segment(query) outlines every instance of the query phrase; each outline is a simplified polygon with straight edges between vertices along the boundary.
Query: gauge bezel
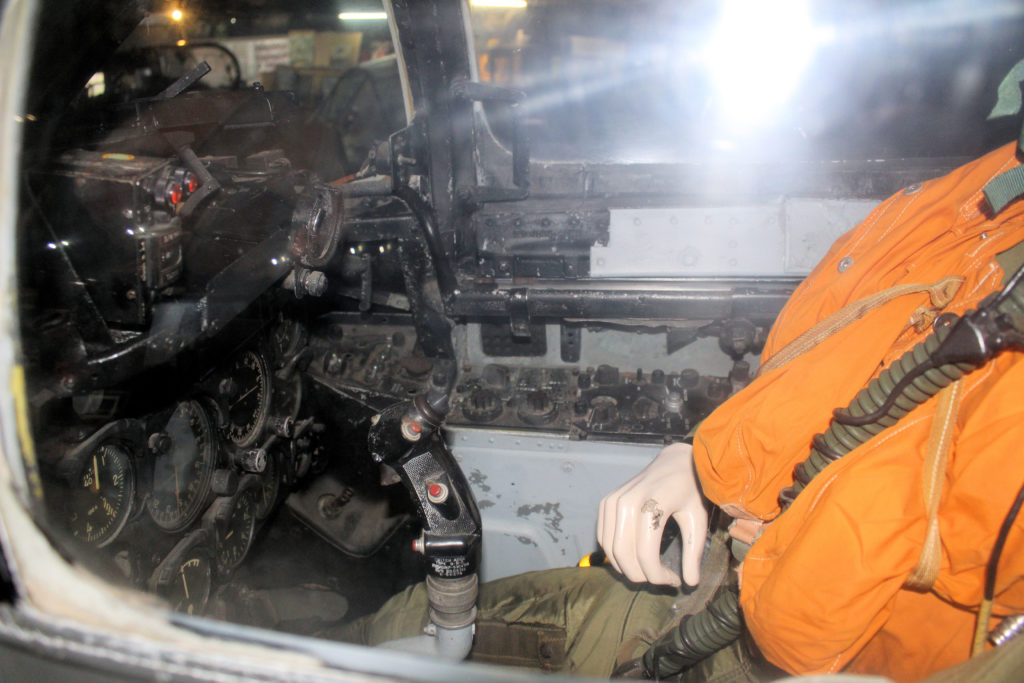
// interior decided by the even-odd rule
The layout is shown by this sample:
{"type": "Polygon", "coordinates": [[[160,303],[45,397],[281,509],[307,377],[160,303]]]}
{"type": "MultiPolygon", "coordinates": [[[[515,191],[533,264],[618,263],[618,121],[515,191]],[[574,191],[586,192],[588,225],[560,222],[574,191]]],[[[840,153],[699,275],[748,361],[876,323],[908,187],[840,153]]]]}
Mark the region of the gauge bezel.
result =
{"type": "Polygon", "coordinates": [[[256,496],[260,485],[259,477],[253,474],[243,476],[234,495],[217,498],[203,516],[203,528],[211,534],[213,549],[213,566],[216,577],[226,579],[242,564],[250,551],[255,538],[258,522],[255,512],[257,504],[256,496]],[[222,537],[236,514],[243,497],[249,497],[252,508],[252,515],[246,529],[248,533],[243,551],[237,558],[228,560],[223,556],[224,550],[222,537]]]}
{"type": "Polygon", "coordinates": [[[319,268],[326,265],[333,257],[341,240],[344,223],[344,202],[340,192],[335,188],[312,181],[300,199],[292,215],[292,232],[290,250],[293,257],[302,265],[308,268],[319,268]]]}
{"type": "Polygon", "coordinates": [[[178,609],[178,605],[172,603],[171,607],[176,611],[193,615],[202,613],[208,603],[214,579],[214,555],[210,545],[210,534],[208,530],[201,528],[192,531],[180,540],[154,570],[147,583],[149,590],[170,602],[172,597],[167,593],[186,561],[193,559],[205,560],[208,568],[206,585],[203,590],[203,595],[198,607],[190,612],[178,609]]]}
{"type": "MultiPolygon", "coordinates": [[[[144,447],[144,426],[140,421],[132,419],[124,419],[108,423],[81,442],[59,461],[57,473],[64,483],[77,495],[84,469],[89,463],[91,455],[105,446],[112,446],[124,452],[130,477],[130,489],[125,497],[125,507],[120,519],[103,536],[99,541],[85,539],[77,535],[66,521],[68,530],[76,541],[95,547],[105,547],[118,538],[130,519],[134,517],[140,507],[139,502],[140,487],[139,482],[140,464],[138,458],[144,447]]],[[[70,510],[65,505],[64,512],[69,514],[70,510]]]]}
{"type": "MultiPolygon", "coordinates": [[[[150,518],[161,530],[171,533],[183,531],[193,524],[206,507],[212,495],[210,487],[212,475],[218,464],[218,447],[211,417],[200,401],[195,399],[177,402],[167,420],[168,424],[182,406],[186,406],[197,419],[199,433],[193,428],[193,437],[199,446],[197,451],[203,463],[199,476],[199,483],[194,499],[184,507],[184,512],[180,512],[169,521],[163,521],[157,517],[154,508],[156,481],[159,463],[154,463],[151,483],[146,508],[150,518]]],[[[157,457],[164,458],[172,457],[169,451],[157,457]]],[[[189,425],[193,424],[190,418],[189,425]]]]}
{"type": "Polygon", "coordinates": [[[253,445],[258,439],[264,430],[270,413],[270,406],[273,388],[273,380],[266,357],[261,351],[254,349],[247,349],[232,357],[229,371],[230,377],[234,375],[239,365],[245,358],[250,356],[256,359],[256,373],[262,382],[262,390],[258,395],[259,401],[255,411],[248,413],[249,417],[246,421],[247,426],[237,427],[237,423],[232,416],[232,400],[242,400],[247,396],[237,399],[233,396],[226,400],[227,406],[225,413],[227,424],[225,428],[225,432],[230,440],[240,447],[247,447],[253,445]],[[236,428],[240,431],[236,434],[236,428]]]}
{"type": "MultiPolygon", "coordinates": [[[[132,515],[137,487],[137,470],[132,452],[121,444],[106,440],[90,450],[73,485],[73,491],[68,500],[68,517],[67,522],[72,535],[76,540],[99,548],[107,546],[119,536],[132,515]],[[110,525],[93,537],[80,535],[77,529],[72,524],[70,516],[73,512],[70,504],[88,494],[83,492],[82,480],[90,466],[90,460],[94,461],[101,451],[104,457],[114,454],[124,462],[124,482],[121,486],[121,504],[113,516],[110,525]]],[[[100,479],[100,474],[97,470],[93,475],[100,479]]],[[[100,490],[98,485],[95,496],[99,497],[100,490]]],[[[109,503],[109,499],[104,496],[103,500],[109,503]]],[[[98,469],[98,464],[92,466],[98,469]]]]}

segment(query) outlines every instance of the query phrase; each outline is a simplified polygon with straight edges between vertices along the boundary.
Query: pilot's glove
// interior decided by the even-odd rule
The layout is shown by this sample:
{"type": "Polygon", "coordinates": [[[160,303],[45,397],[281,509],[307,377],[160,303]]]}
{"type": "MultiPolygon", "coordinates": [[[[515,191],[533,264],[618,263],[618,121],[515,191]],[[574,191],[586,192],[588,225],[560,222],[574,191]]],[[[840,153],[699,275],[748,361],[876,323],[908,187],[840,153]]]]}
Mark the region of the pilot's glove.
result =
{"type": "Polygon", "coordinates": [[[679,575],[661,564],[659,556],[661,537],[669,515],[675,519],[681,532],[683,545],[682,576],[689,585],[698,584],[702,556],[707,532],[707,512],[704,506],[693,464],[692,446],[677,442],[662,449],[652,462],[628,482],[603,498],[600,505],[598,523],[598,539],[613,567],[631,581],[676,586],[680,585],[679,575]]]}

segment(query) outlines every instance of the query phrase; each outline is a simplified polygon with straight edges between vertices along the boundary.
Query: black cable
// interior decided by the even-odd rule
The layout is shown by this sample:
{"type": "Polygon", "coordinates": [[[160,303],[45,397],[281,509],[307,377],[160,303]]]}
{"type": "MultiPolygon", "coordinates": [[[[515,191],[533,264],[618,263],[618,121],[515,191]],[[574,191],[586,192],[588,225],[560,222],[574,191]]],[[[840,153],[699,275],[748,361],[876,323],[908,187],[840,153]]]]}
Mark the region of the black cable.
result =
{"type": "Polygon", "coordinates": [[[986,568],[984,591],[984,599],[992,600],[994,596],[995,581],[999,562],[1009,532],[1018,515],[1024,501],[1024,485],[1022,485],[1000,529],[986,568]]]}
{"type": "Polygon", "coordinates": [[[431,208],[414,189],[406,186],[395,187],[393,194],[407,205],[417,219],[423,232],[434,266],[438,283],[443,299],[446,303],[457,289],[457,280],[450,261],[445,253],[441,236],[431,208]]]}

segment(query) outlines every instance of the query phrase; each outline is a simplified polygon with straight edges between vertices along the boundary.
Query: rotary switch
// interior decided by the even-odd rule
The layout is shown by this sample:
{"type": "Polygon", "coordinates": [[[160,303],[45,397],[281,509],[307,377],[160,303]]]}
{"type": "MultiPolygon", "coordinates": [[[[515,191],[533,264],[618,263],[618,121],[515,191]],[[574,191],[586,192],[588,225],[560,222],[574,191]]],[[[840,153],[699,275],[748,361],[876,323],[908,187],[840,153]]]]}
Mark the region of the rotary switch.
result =
{"type": "Polygon", "coordinates": [[[620,425],[621,418],[616,399],[610,396],[605,396],[601,395],[592,399],[591,404],[592,411],[591,420],[591,428],[597,431],[608,431],[616,429],[620,425]]]}
{"type": "Polygon", "coordinates": [[[533,426],[540,426],[551,422],[557,414],[557,406],[547,391],[543,390],[535,390],[528,393],[520,402],[517,414],[522,421],[533,426]]]}
{"type": "Polygon", "coordinates": [[[473,422],[480,423],[491,422],[501,415],[503,408],[501,399],[494,390],[483,388],[476,388],[467,398],[463,406],[463,411],[467,419],[473,422]]]}

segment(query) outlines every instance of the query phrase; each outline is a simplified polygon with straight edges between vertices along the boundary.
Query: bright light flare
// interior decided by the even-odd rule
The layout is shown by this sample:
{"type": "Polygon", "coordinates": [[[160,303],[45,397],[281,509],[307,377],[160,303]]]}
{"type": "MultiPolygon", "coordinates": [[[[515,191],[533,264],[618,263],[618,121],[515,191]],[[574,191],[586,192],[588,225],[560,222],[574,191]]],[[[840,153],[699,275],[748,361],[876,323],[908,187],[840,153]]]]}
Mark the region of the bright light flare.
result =
{"type": "Polygon", "coordinates": [[[743,0],[729,0],[723,6],[718,25],[706,46],[704,55],[712,80],[717,105],[724,124],[729,127],[765,124],[788,101],[820,45],[834,40],[834,28],[815,25],[812,21],[806,0],[782,0],[772,3],[743,0]]]}
{"type": "Polygon", "coordinates": [[[174,21],[178,22],[183,21],[184,15],[181,9],[176,8],[169,14],[174,21]]]}
{"type": "Polygon", "coordinates": [[[526,0],[471,0],[470,4],[474,7],[489,8],[523,9],[527,7],[527,3],[526,0]]]}
{"type": "Polygon", "coordinates": [[[360,21],[383,20],[387,20],[387,13],[382,11],[380,12],[341,12],[338,16],[341,21],[360,21]]]}

